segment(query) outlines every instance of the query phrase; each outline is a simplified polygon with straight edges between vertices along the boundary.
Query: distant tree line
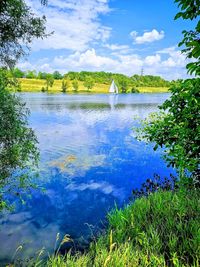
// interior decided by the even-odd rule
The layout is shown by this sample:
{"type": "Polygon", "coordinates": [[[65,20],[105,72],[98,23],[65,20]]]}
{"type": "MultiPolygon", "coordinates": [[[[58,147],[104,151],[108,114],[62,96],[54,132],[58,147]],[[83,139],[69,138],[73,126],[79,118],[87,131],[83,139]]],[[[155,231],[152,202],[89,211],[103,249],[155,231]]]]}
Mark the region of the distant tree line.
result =
{"type": "Polygon", "coordinates": [[[65,78],[65,79],[73,81],[80,81],[88,83],[88,79],[91,84],[93,80],[95,83],[110,84],[113,79],[114,79],[116,83],[121,89],[121,91],[126,92],[128,88],[129,90],[134,91],[138,87],[143,87],[141,86],[148,87],[169,87],[171,84],[171,82],[166,80],[159,76],[147,75],[139,75],[135,74],[130,77],[123,74],[112,73],[108,72],[90,72],[86,71],[76,72],[71,71],[65,74],[62,74],[57,71],[52,72],[54,73],[41,72],[37,72],[34,70],[29,70],[25,72],[18,68],[14,68],[12,73],[15,78],[43,79],[46,80],[51,76],[53,79],[58,80],[65,78]]]}

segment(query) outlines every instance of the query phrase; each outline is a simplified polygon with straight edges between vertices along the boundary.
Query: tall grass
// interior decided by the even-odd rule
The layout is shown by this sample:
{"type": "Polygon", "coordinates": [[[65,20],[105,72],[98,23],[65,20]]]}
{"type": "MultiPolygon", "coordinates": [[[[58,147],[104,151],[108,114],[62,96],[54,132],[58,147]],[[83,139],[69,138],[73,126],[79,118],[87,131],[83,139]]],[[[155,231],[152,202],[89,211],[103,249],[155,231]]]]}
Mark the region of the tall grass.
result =
{"type": "Polygon", "coordinates": [[[186,192],[160,192],[154,193],[146,198],[137,199],[134,203],[129,205],[123,209],[114,209],[108,216],[109,226],[106,234],[98,238],[96,242],[92,242],[88,252],[83,254],[78,253],[73,256],[70,252],[65,255],[59,255],[51,256],[45,265],[49,267],[79,266],[84,267],[98,267],[102,266],[107,267],[162,266],[199,266],[200,252],[200,192],[197,190],[191,190],[186,192]]]}

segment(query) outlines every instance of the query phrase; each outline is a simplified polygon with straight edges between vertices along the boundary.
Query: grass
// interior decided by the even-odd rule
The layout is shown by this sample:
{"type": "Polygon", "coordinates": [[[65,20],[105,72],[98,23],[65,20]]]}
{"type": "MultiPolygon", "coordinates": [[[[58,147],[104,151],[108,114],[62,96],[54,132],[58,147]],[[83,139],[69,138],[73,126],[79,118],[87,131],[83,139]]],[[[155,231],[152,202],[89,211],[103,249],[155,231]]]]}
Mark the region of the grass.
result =
{"type": "Polygon", "coordinates": [[[163,93],[168,92],[168,89],[170,88],[164,87],[140,87],[138,88],[140,93],[163,93]]]}
{"type": "MultiPolygon", "coordinates": [[[[32,79],[22,78],[23,79],[18,79],[20,80],[22,92],[41,92],[41,88],[45,86],[45,80],[36,79],[32,79]]],[[[159,92],[159,93],[168,91],[168,88],[166,87],[141,87],[139,88],[138,88],[141,93],[155,93],[159,92]]],[[[96,83],[94,87],[91,91],[91,93],[108,93],[109,87],[109,85],[105,84],[96,83]]],[[[49,93],[56,93],[61,92],[61,87],[62,81],[60,80],[55,80],[52,88],[49,88],[49,93]]],[[[78,92],[81,93],[83,93],[88,92],[86,88],[84,87],[83,82],[79,81],[79,88],[78,92]]],[[[74,92],[72,86],[70,82],[70,86],[67,92],[72,93],[74,92]]]]}
{"type": "Polygon", "coordinates": [[[200,254],[200,229],[199,225],[200,219],[200,192],[194,189],[187,192],[183,192],[179,191],[175,193],[170,191],[153,193],[149,197],[138,199],[133,203],[122,209],[116,209],[108,215],[109,226],[106,233],[100,236],[97,240],[92,242],[88,251],[82,254],[78,253],[74,255],[69,252],[64,255],[57,253],[49,258],[48,262],[39,261],[35,266],[62,267],[68,266],[71,267],[127,267],[158,266],[162,267],[167,266],[174,266],[178,267],[191,266],[195,267],[199,266],[200,254]]]}

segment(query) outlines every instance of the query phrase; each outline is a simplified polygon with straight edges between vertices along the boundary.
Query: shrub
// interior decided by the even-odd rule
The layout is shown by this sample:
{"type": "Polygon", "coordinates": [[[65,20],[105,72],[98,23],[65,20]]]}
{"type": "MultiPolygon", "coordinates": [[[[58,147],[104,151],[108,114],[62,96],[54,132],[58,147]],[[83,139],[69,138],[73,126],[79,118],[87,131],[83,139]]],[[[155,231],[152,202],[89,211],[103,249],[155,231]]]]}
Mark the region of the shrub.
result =
{"type": "Polygon", "coordinates": [[[200,138],[200,112],[199,114],[200,106],[200,77],[195,79],[189,79],[174,85],[170,88],[171,97],[164,102],[160,107],[160,113],[153,114],[141,123],[142,125],[138,135],[138,139],[144,139],[148,142],[155,142],[154,150],[155,150],[159,147],[165,147],[165,158],[167,162],[178,170],[181,177],[185,177],[186,174],[193,174],[199,181],[200,151],[198,141],[200,138]]]}

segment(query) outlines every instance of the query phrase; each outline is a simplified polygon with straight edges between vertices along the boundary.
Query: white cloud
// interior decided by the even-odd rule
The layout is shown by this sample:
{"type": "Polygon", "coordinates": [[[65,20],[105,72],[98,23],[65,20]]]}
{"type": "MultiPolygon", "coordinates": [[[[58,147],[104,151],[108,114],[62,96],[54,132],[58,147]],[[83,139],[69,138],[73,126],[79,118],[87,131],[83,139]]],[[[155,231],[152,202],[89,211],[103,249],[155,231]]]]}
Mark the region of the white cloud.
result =
{"type": "Polygon", "coordinates": [[[38,2],[34,0],[27,0],[27,2],[32,8],[36,14],[41,15],[45,14],[47,21],[47,31],[50,32],[54,31],[54,34],[46,39],[42,40],[38,40],[33,43],[33,50],[48,49],[69,49],[75,51],[82,51],[88,48],[90,43],[92,42],[101,40],[102,43],[107,40],[110,36],[111,28],[107,27],[100,22],[99,17],[100,15],[108,13],[110,11],[107,0],[68,0],[64,1],[58,0],[49,0],[47,7],[42,8],[38,2]]]}
{"type": "Polygon", "coordinates": [[[40,60],[30,67],[30,63],[22,63],[17,66],[23,69],[33,69],[51,72],[54,70],[58,70],[62,73],[65,73],[69,71],[80,71],[84,70],[95,71],[104,71],[122,73],[128,75],[132,75],[136,73],[140,73],[142,67],[145,74],[155,75],[159,75],[167,79],[174,79],[187,77],[185,67],[187,62],[184,55],[178,50],[174,47],[170,47],[156,52],[155,54],[151,54],[145,57],[143,57],[140,55],[129,52],[129,54],[123,54],[123,50],[117,50],[117,52],[114,56],[109,54],[109,55],[102,54],[97,53],[95,49],[88,49],[83,52],[77,51],[73,53],[66,57],[62,56],[57,56],[50,60],[46,58],[44,60],[40,60]]]}
{"type": "Polygon", "coordinates": [[[159,33],[156,29],[153,29],[153,30],[149,32],[145,32],[143,35],[139,36],[138,37],[138,33],[136,31],[132,31],[130,34],[130,35],[133,39],[136,44],[140,44],[152,42],[160,40],[164,38],[164,31],[160,31],[159,33]]]}
{"type": "Polygon", "coordinates": [[[145,63],[149,66],[150,66],[160,63],[161,59],[160,55],[158,54],[151,56],[147,56],[145,59],[145,63]]]}
{"type": "Polygon", "coordinates": [[[53,63],[58,66],[61,66],[66,67],[70,66],[71,69],[76,69],[76,68],[80,69],[84,68],[92,69],[90,68],[104,69],[108,67],[114,67],[116,63],[113,59],[109,57],[101,56],[97,55],[95,49],[91,49],[81,53],[82,52],[77,52],[73,54],[66,58],[62,57],[55,57],[54,61],[53,63]]]}
{"type": "Polygon", "coordinates": [[[185,55],[179,50],[177,50],[175,46],[167,48],[166,48],[157,52],[159,54],[164,54],[168,56],[168,58],[162,62],[162,66],[165,67],[185,67],[186,63],[187,63],[186,59],[186,55],[185,55]]]}
{"type": "Polygon", "coordinates": [[[113,51],[119,50],[123,50],[127,51],[131,49],[130,48],[128,45],[124,45],[112,44],[105,44],[104,47],[109,49],[113,51]]]}

